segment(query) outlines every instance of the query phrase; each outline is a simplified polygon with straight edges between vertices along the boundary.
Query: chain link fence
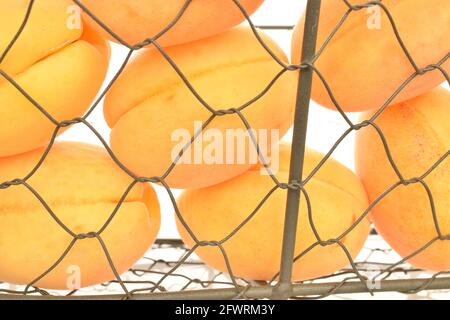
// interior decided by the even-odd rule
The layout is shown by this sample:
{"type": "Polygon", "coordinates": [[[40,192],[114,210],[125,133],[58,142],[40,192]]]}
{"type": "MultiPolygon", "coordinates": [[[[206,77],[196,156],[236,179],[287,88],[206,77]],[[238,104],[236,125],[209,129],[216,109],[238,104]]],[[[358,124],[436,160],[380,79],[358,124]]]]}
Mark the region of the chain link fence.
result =
{"type": "MultiPolygon", "coordinates": [[[[361,261],[354,261],[342,240],[362,221],[379,202],[398,187],[413,184],[420,184],[429,191],[425,178],[446,161],[450,153],[450,149],[421,176],[411,179],[404,178],[392,157],[388,142],[381,129],[375,122],[398,94],[416,77],[438,69],[449,84],[450,78],[442,66],[449,58],[450,52],[439,61],[424,68],[418,67],[405,45],[388,8],[381,1],[371,1],[354,5],[347,0],[343,0],[348,10],[322,45],[316,50],[317,26],[320,14],[320,0],[308,0],[302,63],[298,64],[286,64],[275,55],[258,34],[258,30],[268,28],[290,30],[291,26],[255,26],[239,0],[232,0],[252,28],[255,38],[282,69],[262,91],[242,106],[219,110],[202,99],[183,72],[159,44],[158,40],[179,21],[193,0],[188,0],[174,20],[158,34],[138,44],[128,44],[104,24],[79,0],[72,0],[129,51],[119,70],[83,117],[58,121],[17,83],[12,76],[0,69],[0,75],[13,86],[55,126],[52,138],[38,163],[26,176],[0,183],[0,189],[14,188],[21,185],[27,188],[45,208],[49,216],[73,239],[58,259],[25,287],[0,285],[1,298],[40,299],[63,298],[158,299],[218,298],[235,299],[288,298],[309,299],[347,293],[373,293],[383,291],[396,291],[411,294],[428,289],[450,289],[450,277],[445,277],[446,272],[427,274],[406,265],[407,260],[425,250],[435,242],[449,240],[448,236],[441,233],[436,215],[432,192],[427,192],[436,229],[436,237],[425,246],[405,258],[387,262],[383,260],[383,254],[391,254],[390,249],[374,246],[365,249],[366,257],[361,261]],[[196,132],[164,174],[158,177],[141,177],[134,174],[121,163],[102,136],[88,120],[113,84],[118,79],[134,53],[149,45],[153,45],[167,61],[198,100],[210,113],[210,117],[204,124],[201,131],[196,132]],[[213,119],[236,114],[248,130],[253,144],[273,183],[273,188],[254,211],[224,239],[199,239],[192,231],[177,206],[173,192],[165,180],[171,173],[183,154],[213,119]],[[317,60],[343,24],[353,12],[378,5],[386,14],[392,27],[392,31],[415,71],[392,95],[371,119],[358,123],[353,123],[333,95],[330,85],[315,64],[317,60]],[[389,188],[364,211],[351,227],[335,239],[321,239],[312,218],[308,220],[318,240],[304,251],[299,253],[294,252],[295,237],[300,197],[308,201],[307,184],[331,156],[338,146],[353,132],[372,126],[377,132],[384,146],[388,158],[398,177],[398,182],[389,188]],[[84,125],[97,137],[116,164],[133,179],[108,219],[100,229],[87,233],[77,234],[61,221],[50,206],[28,182],[42,165],[50,151],[60,130],[77,125],[84,125]],[[108,227],[131,190],[137,183],[158,183],[164,187],[171,200],[176,215],[196,243],[191,249],[186,249],[181,242],[173,240],[158,240],[149,254],[125,275],[119,275],[101,235],[108,227]],[[241,230],[254,216],[275,190],[284,190],[288,193],[282,258],[280,271],[270,282],[254,282],[236,278],[223,244],[241,230]],[[302,75],[299,85],[295,122],[290,181],[279,181],[262,155],[256,139],[242,111],[266,94],[284,73],[300,71],[302,75]],[[102,248],[116,279],[95,289],[97,296],[85,295],[84,289],[65,293],[49,291],[37,287],[36,283],[54,270],[67,255],[76,243],[87,239],[96,239],[102,248]],[[301,180],[311,86],[313,76],[319,77],[339,113],[348,124],[348,128],[313,171],[301,180]],[[298,283],[291,283],[292,265],[316,247],[338,245],[348,257],[350,268],[326,277],[298,283]],[[209,269],[195,257],[195,250],[205,246],[214,246],[220,249],[227,266],[227,275],[209,269]],[[426,274],[425,278],[410,279],[414,273],[426,274]],[[196,276],[197,268],[202,273],[196,276]]],[[[27,25],[36,0],[30,0],[21,25],[16,34],[0,57],[0,63],[4,60],[27,25]]],[[[312,206],[308,202],[308,216],[313,218],[314,212],[312,206]]]]}

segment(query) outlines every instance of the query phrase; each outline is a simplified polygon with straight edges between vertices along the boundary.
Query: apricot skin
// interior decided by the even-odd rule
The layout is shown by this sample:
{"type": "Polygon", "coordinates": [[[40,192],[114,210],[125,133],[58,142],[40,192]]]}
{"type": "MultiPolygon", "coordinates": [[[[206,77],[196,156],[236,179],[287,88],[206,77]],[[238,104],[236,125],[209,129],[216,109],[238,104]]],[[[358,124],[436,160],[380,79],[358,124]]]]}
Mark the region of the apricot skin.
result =
{"type": "MultiPolygon", "coordinates": [[[[395,162],[404,178],[410,179],[422,176],[443,156],[450,150],[450,122],[448,121],[450,101],[450,92],[443,88],[436,88],[428,93],[411,100],[389,107],[376,122],[385,135],[395,162]]],[[[373,220],[378,231],[397,253],[405,258],[438,236],[433,219],[431,206],[426,190],[420,183],[399,186],[376,205],[372,212],[373,220]]],[[[388,161],[385,150],[375,129],[369,128],[358,133],[357,140],[357,151],[356,155],[357,171],[365,186],[372,202],[390,187],[399,181],[388,161]]],[[[448,211],[450,204],[450,163],[448,157],[437,168],[424,179],[432,193],[438,222],[443,235],[450,234],[450,218],[448,211]]],[[[407,261],[419,268],[438,271],[447,271],[450,267],[450,243],[445,241],[437,241],[423,252],[407,261]]],[[[364,114],[363,118],[367,119],[371,114],[364,114]]]]}
{"type": "MultiPolygon", "coordinates": [[[[116,166],[104,150],[98,147],[80,143],[61,142],[55,145],[40,168],[27,182],[42,198],[61,222],[77,235],[98,232],[111,215],[124,192],[133,180],[116,166]]],[[[17,185],[0,191],[0,257],[0,281],[23,285],[28,284],[50,268],[62,255],[73,239],[51,216],[38,199],[24,185],[17,185]]],[[[155,239],[160,225],[159,204],[155,193],[150,185],[137,184],[132,189],[110,223],[100,235],[119,274],[124,272],[143,256],[155,239]]],[[[73,289],[68,286],[77,282],[78,271],[81,287],[98,284],[115,278],[102,247],[96,238],[78,240],[67,255],[56,268],[34,285],[50,289],[73,289]]],[[[25,177],[37,163],[43,153],[43,148],[19,155],[0,159],[0,178],[2,182],[25,177]]]]}
{"type": "MultiPolygon", "coordinates": [[[[269,177],[261,175],[259,169],[253,169],[240,176],[218,185],[202,189],[185,191],[177,201],[182,217],[200,241],[220,241],[227,236],[247,218],[274,186],[273,181],[269,177]]],[[[277,189],[246,225],[224,243],[223,247],[229,259],[234,276],[257,280],[271,280],[280,269],[281,251],[286,201],[286,190],[277,189]]],[[[331,159],[307,185],[306,189],[311,199],[314,224],[323,240],[333,239],[339,236],[351,226],[364,211],[368,205],[367,197],[361,183],[352,172],[331,159]]],[[[298,260],[294,265],[293,280],[304,280],[330,274],[349,264],[349,260],[339,246],[335,245],[322,247],[318,246],[298,260]]],[[[302,252],[316,241],[308,220],[305,197],[302,197],[297,233],[296,247],[295,251],[296,255],[302,252]]],[[[357,255],[367,238],[369,230],[369,222],[364,218],[359,225],[347,236],[342,241],[353,257],[357,255]]],[[[199,247],[195,252],[207,264],[221,271],[227,272],[226,265],[222,254],[218,247],[199,247]]],[[[277,175],[281,182],[288,181],[288,174],[290,146],[282,144],[280,151],[280,170],[277,175]]],[[[308,149],[304,172],[309,173],[324,156],[308,149]]],[[[189,247],[193,247],[195,243],[178,218],[177,225],[182,238],[189,247]]]]}
{"type": "MultiPolygon", "coordinates": [[[[186,0],[86,0],[82,3],[115,33],[129,44],[133,45],[155,36],[164,30],[177,16],[185,4],[186,0]]],[[[244,21],[245,17],[238,7],[231,1],[203,0],[193,0],[181,18],[168,32],[158,39],[158,43],[163,46],[169,46],[181,44],[212,36],[231,28],[244,21]]],[[[250,15],[262,4],[264,0],[240,0],[241,4],[250,15]]],[[[84,14],[85,21],[103,35],[111,40],[115,40],[92,19],[88,15],[84,14]]]]}
{"type": "MultiPolygon", "coordinates": [[[[323,75],[330,86],[337,101],[344,110],[349,112],[379,109],[409,77],[414,74],[415,70],[407,58],[395,36],[389,20],[384,11],[380,9],[381,19],[380,28],[368,28],[377,20],[378,12],[364,9],[352,12],[314,65],[323,75]]],[[[450,2],[446,0],[387,0],[382,2],[390,11],[406,47],[419,68],[424,68],[432,64],[436,64],[448,54],[450,50],[448,36],[450,29],[449,18],[450,2]]],[[[318,39],[318,49],[322,45],[348,9],[344,1],[324,0],[322,3],[318,39]]],[[[436,70],[417,77],[402,90],[393,103],[401,102],[424,93],[444,82],[445,78],[440,71],[436,70]]],[[[319,77],[315,75],[313,85],[312,98],[317,103],[328,108],[336,109],[319,77]]],[[[304,22],[306,17],[302,17],[298,24],[293,38],[292,61],[296,63],[300,62],[304,22]]],[[[441,67],[449,73],[450,69],[450,61],[447,60],[441,67]]],[[[352,0],[353,5],[361,1],[352,0]]]]}
{"type": "MultiPolygon", "coordinates": [[[[194,125],[197,120],[204,124],[213,115],[193,94],[175,71],[157,50],[147,50],[131,62],[108,93],[105,102],[105,118],[112,129],[111,138],[112,149],[122,163],[137,175],[147,177],[162,176],[173,162],[174,148],[177,154],[184,147],[172,135],[180,130],[188,130],[189,138],[194,135],[194,125]]],[[[240,107],[261,93],[282,69],[260,45],[249,28],[236,28],[220,35],[188,44],[168,48],[167,51],[197,92],[210,106],[216,110],[240,107]],[[211,54],[211,48],[215,48],[215,54],[211,54]]],[[[285,72],[264,96],[241,111],[252,128],[258,131],[265,130],[270,138],[273,131],[278,130],[280,138],[286,133],[292,123],[298,73],[294,72],[285,72]]],[[[221,182],[246,171],[254,164],[250,161],[240,164],[235,161],[225,161],[221,163],[195,163],[193,159],[188,158],[196,152],[192,147],[185,152],[186,158],[178,164],[165,180],[172,188],[198,188],[221,182]]],[[[227,114],[215,117],[206,129],[220,130],[221,136],[226,138],[226,130],[246,130],[245,126],[237,114],[227,114]]],[[[235,160],[238,152],[244,153],[255,148],[249,138],[245,149],[237,151],[223,143],[223,155],[231,154],[235,160]]],[[[261,34],[263,38],[281,59],[285,59],[284,54],[268,36],[261,34]]],[[[203,151],[210,142],[203,141],[203,151]]],[[[269,146],[276,142],[270,139],[267,143],[269,146]]]]}
{"type": "MultiPolygon", "coordinates": [[[[99,91],[105,77],[109,60],[109,44],[90,29],[67,28],[67,7],[74,4],[68,0],[57,1],[49,0],[35,1],[28,23],[11,50],[0,65],[0,69],[10,77],[57,122],[68,120],[82,116],[99,91]]],[[[9,156],[33,150],[48,143],[57,126],[49,119],[9,82],[4,77],[0,77],[0,156],[9,156]]],[[[0,54],[4,51],[22,23],[29,2],[0,0],[0,54]]]]}

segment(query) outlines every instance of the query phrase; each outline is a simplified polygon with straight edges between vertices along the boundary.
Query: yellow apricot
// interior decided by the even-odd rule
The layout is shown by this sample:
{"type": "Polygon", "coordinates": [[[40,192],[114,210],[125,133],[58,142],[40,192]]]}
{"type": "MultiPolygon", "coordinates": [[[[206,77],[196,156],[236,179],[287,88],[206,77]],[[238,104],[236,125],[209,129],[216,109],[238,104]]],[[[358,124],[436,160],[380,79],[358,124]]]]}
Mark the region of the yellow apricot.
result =
{"type": "MultiPolygon", "coordinates": [[[[132,184],[132,179],[119,168],[102,148],[80,143],[62,142],[55,145],[42,165],[26,183],[34,189],[47,204],[59,221],[76,235],[99,231],[105,225],[128,186],[132,184]]],[[[0,257],[0,280],[17,284],[28,284],[34,280],[55,264],[69,246],[74,237],[68,231],[63,229],[44,207],[38,198],[24,185],[14,185],[0,191],[0,257]]],[[[155,193],[149,184],[136,184],[131,190],[109,224],[100,235],[119,274],[124,272],[143,256],[155,239],[160,225],[159,204],[155,193]]],[[[99,241],[95,238],[78,239],[65,258],[47,275],[34,285],[52,289],[73,289],[72,285],[83,287],[114,279],[114,275],[99,241]]],[[[25,177],[34,167],[45,150],[41,148],[30,152],[0,159],[0,180],[3,182],[25,177]]]]}
{"type": "MultiPolygon", "coordinates": [[[[315,64],[317,69],[323,74],[340,106],[347,112],[361,111],[380,108],[415,71],[396,38],[387,14],[379,7],[352,12],[332,39],[315,64]]],[[[448,36],[450,26],[449,22],[450,2],[446,0],[386,0],[382,2],[390,11],[406,47],[420,69],[439,62],[449,53],[448,36]]],[[[344,1],[322,0],[318,39],[318,48],[322,45],[349,8],[344,1]]],[[[436,70],[417,77],[404,88],[394,101],[394,103],[410,99],[426,92],[442,83],[446,78],[436,70]]],[[[315,75],[313,84],[312,99],[321,105],[333,109],[335,107],[319,77],[315,75]]],[[[300,62],[305,16],[298,23],[293,39],[292,59],[296,64],[300,62]]],[[[449,73],[450,62],[447,60],[442,67],[449,73]]],[[[353,4],[357,4],[361,1],[348,1],[353,4]]]]}
{"type": "MultiPolygon", "coordinates": [[[[81,2],[99,19],[115,33],[129,44],[133,45],[146,39],[157,35],[168,27],[186,4],[186,0],[86,0],[81,2]]],[[[170,46],[189,42],[215,35],[241,23],[245,20],[245,16],[233,1],[200,0],[193,0],[176,24],[162,36],[158,39],[158,43],[164,46],[170,46]]],[[[240,3],[249,15],[257,10],[264,0],[241,0],[240,3]]],[[[84,14],[85,21],[103,35],[111,40],[116,40],[105,31],[88,15],[84,14]]]]}
{"type": "MultiPolygon", "coordinates": [[[[405,179],[417,178],[423,175],[450,150],[450,124],[449,120],[450,92],[443,88],[437,88],[416,98],[389,107],[375,122],[385,135],[394,161],[405,179]]],[[[406,257],[423,247],[438,235],[434,222],[430,201],[426,190],[421,183],[406,185],[400,185],[379,202],[373,210],[372,215],[376,228],[384,238],[402,257],[406,257]]],[[[372,202],[376,200],[389,188],[400,181],[390,164],[382,143],[375,129],[370,128],[360,131],[357,137],[357,173],[362,179],[372,202]]],[[[450,217],[447,212],[450,205],[450,159],[447,158],[432,172],[423,179],[432,193],[438,224],[443,235],[450,234],[450,217]]],[[[438,241],[424,251],[407,261],[420,268],[442,271],[450,269],[450,243],[438,241]]],[[[372,114],[365,114],[362,118],[366,119],[372,114]]]]}
{"type": "MultiPolygon", "coordinates": [[[[275,185],[269,176],[262,176],[258,167],[236,178],[208,188],[185,191],[178,200],[178,206],[183,218],[194,234],[201,241],[221,241],[240,225],[253,211],[275,185]]],[[[277,189],[255,214],[249,222],[222,245],[229,259],[234,276],[257,280],[270,280],[279,271],[281,255],[286,197],[286,190],[277,189]]],[[[315,177],[305,186],[311,200],[313,221],[322,240],[335,239],[351,227],[368,206],[366,193],[357,177],[349,170],[331,158],[317,173],[315,177]]],[[[322,276],[332,273],[349,264],[349,260],[338,243],[328,246],[317,246],[294,263],[293,279],[302,280],[322,276]]],[[[317,241],[309,221],[306,200],[302,195],[300,209],[295,252],[297,256],[317,241]]],[[[369,222],[365,217],[356,228],[341,240],[353,258],[358,254],[367,238],[369,231],[369,222]]],[[[195,251],[205,263],[221,271],[227,272],[224,257],[218,247],[200,247],[195,251]]],[[[282,144],[280,150],[280,163],[277,178],[282,182],[288,182],[290,145],[282,144]]],[[[312,150],[307,150],[305,161],[305,173],[309,174],[324,156],[312,150]]],[[[190,247],[196,244],[178,219],[178,228],[184,242],[190,247]]]]}
{"type": "MultiPolygon", "coordinates": [[[[111,138],[112,149],[122,163],[138,175],[150,177],[163,175],[183,148],[198,131],[198,123],[205,126],[212,113],[193,94],[175,71],[156,49],[150,49],[137,56],[128,66],[108,93],[105,102],[105,118],[112,129],[111,138]]],[[[178,66],[200,96],[215,110],[221,110],[240,107],[260,94],[283,69],[261,46],[250,29],[241,27],[231,30],[216,36],[183,45],[166,48],[167,52],[178,66]]],[[[237,114],[217,115],[206,128],[206,133],[193,144],[197,147],[190,147],[165,181],[173,188],[185,188],[202,187],[218,183],[244,172],[257,163],[252,163],[249,154],[255,149],[249,137],[239,146],[243,139],[235,138],[233,146],[226,137],[247,129],[237,114]],[[209,161],[205,150],[216,142],[214,161],[209,161]],[[207,137],[208,133],[219,137],[215,139],[207,137]],[[238,161],[242,155],[243,161],[238,161]]],[[[298,72],[285,72],[261,98],[241,111],[258,138],[266,134],[268,142],[258,139],[263,144],[270,146],[278,141],[274,134],[285,135],[292,122],[298,72]]],[[[283,52],[267,35],[261,34],[262,38],[280,58],[286,60],[283,52]]]]}
{"type": "MultiPolygon", "coordinates": [[[[109,45],[90,29],[68,28],[67,21],[69,17],[67,11],[72,2],[68,0],[57,1],[49,0],[41,0],[34,3],[28,23],[10,51],[0,65],[0,69],[16,82],[22,89],[58,122],[82,116],[98,92],[106,74],[109,58],[109,45]]],[[[4,77],[0,76],[0,156],[8,156],[32,150],[48,143],[51,138],[56,126],[4,77]]],[[[29,1],[22,0],[18,1],[0,0],[0,53],[4,52],[18,30],[25,16],[29,1]]]]}

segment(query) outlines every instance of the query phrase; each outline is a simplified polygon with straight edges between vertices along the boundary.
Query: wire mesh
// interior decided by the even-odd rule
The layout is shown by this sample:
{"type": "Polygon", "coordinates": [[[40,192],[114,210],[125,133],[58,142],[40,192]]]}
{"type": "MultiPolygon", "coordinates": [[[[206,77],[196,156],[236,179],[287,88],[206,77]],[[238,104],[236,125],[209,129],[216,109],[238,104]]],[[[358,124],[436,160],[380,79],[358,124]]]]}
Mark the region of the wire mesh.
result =
{"type": "MultiPolygon", "coordinates": [[[[195,292],[208,292],[208,290],[233,290],[234,285],[228,275],[211,269],[206,265],[194,254],[169,276],[164,284],[154,290],[159,278],[176,265],[179,260],[189,251],[180,240],[166,239],[159,239],[148,253],[132,268],[122,276],[122,280],[130,290],[131,294],[144,295],[149,299],[154,298],[159,298],[163,295],[188,291],[195,292]]],[[[358,269],[364,276],[370,279],[385,267],[398,261],[399,257],[379,236],[374,234],[369,239],[365,247],[360,254],[355,263],[358,269]]],[[[123,290],[116,279],[102,284],[74,291],[62,291],[38,289],[29,292],[29,298],[40,299],[46,299],[50,297],[57,299],[88,299],[93,298],[126,299],[123,290]]],[[[334,274],[316,279],[295,283],[296,286],[307,286],[313,284],[332,284],[328,292],[321,295],[306,295],[293,297],[297,299],[325,298],[331,293],[333,299],[368,298],[368,293],[348,294],[332,294],[341,287],[343,283],[357,283],[351,268],[345,268],[334,274]]],[[[427,283],[433,278],[433,274],[414,268],[407,264],[401,264],[383,276],[383,281],[423,281],[427,283]]],[[[385,293],[389,298],[400,299],[434,299],[445,298],[450,290],[431,290],[420,292],[400,290],[398,287],[395,292],[385,293]]],[[[0,292],[8,293],[11,298],[15,295],[23,292],[24,286],[13,285],[5,283],[0,283],[0,292]]],[[[265,282],[250,282],[243,279],[237,279],[238,284],[244,287],[264,287],[269,285],[265,282]]],[[[174,294],[173,299],[181,297],[174,294]]],[[[231,294],[238,295],[232,291],[231,294]]],[[[420,286],[415,284],[417,289],[420,286]]]]}
{"type": "MultiPolygon", "coordinates": [[[[21,185],[27,188],[43,206],[50,217],[73,239],[58,259],[25,287],[0,288],[1,298],[56,298],[62,294],[35,287],[37,283],[56,268],[77,242],[87,239],[97,239],[116,279],[101,286],[102,290],[96,297],[132,299],[175,298],[191,298],[200,297],[248,299],[272,297],[277,284],[278,274],[269,282],[251,282],[235,277],[224,244],[244,227],[257,213],[274,191],[279,189],[293,191],[307,200],[309,221],[317,241],[304,251],[296,254],[292,262],[284,261],[285,265],[291,266],[316,247],[338,245],[347,256],[351,267],[331,276],[293,284],[283,294],[301,299],[322,298],[335,294],[352,292],[401,291],[412,294],[426,289],[450,289],[450,278],[442,278],[446,272],[437,273],[415,281],[404,279],[399,282],[390,282],[393,276],[399,274],[409,275],[421,271],[405,267],[406,262],[436,242],[449,240],[450,236],[442,233],[438,222],[433,195],[424,179],[448,159],[450,149],[441,158],[419,177],[407,178],[403,176],[392,157],[388,142],[381,129],[375,122],[394,99],[416,77],[435,70],[439,70],[449,84],[450,78],[442,66],[449,58],[450,52],[439,61],[424,68],[419,68],[406,47],[389,10],[381,0],[365,2],[353,6],[348,0],[341,0],[347,5],[348,10],[312,58],[297,64],[286,64],[266,45],[258,33],[258,29],[292,29],[285,26],[255,26],[239,0],[231,0],[241,12],[252,29],[256,40],[281,67],[280,71],[264,89],[244,105],[227,109],[217,109],[202,98],[179,67],[158,43],[159,39],[175,25],[189,8],[193,0],[187,0],[175,19],[159,33],[137,44],[128,44],[98,18],[79,0],[72,0],[87,14],[120,43],[130,49],[119,70],[108,85],[101,93],[83,117],[58,121],[8,74],[0,69],[0,75],[13,86],[55,126],[53,135],[42,156],[33,169],[24,177],[2,182],[0,189],[14,188],[21,185]],[[163,56],[196,98],[211,114],[201,129],[196,133],[161,177],[138,177],[121,163],[105,140],[88,119],[114,83],[118,79],[134,53],[151,44],[163,56]],[[236,229],[223,239],[199,239],[192,231],[177,206],[173,192],[165,180],[170,174],[187,149],[214,119],[236,114],[249,131],[252,142],[260,160],[274,184],[273,189],[236,229]],[[320,78],[337,110],[349,126],[321,161],[302,181],[279,181],[264,158],[249,123],[242,112],[267,93],[285,72],[311,72],[320,78]],[[388,17],[394,34],[405,55],[415,70],[369,120],[357,124],[351,121],[335,97],[326,79],[315,64],[337,32],[353,12],[374,6],[380,7],[388,17]],[[61,129],[75,125],[84,125],[97,137],[115,163],[133,179],[102,228],[87,233],[77,234],[61,221],[51,207],[27,181],[39,170],[52,148],[61,129]],[[399,180],[389,188],[364,211],[351,227],[335,239],[322,239],[314,223],[314,215],[307,191],[308,183],[331,156],[339,145],[353,132],[372,126],[378,134],[390,163],[399,180]],[[404,258],[388,263],[375,262],[369,259],[380,252],[389,253],[390,249],[369,249],[369,257],[360,262],[354,261],[342,240],[360,223],[379,202],[398,187],[411,184],[421,184],[428,195],[437,236],[423,247],[404,258]],[[101,235],[109,226],[131,190],[136,183],[158,183],[164,187],[172,203],[175,213],[196,244],[190,249],[186,249],[181,243],[172,241],[158,242],[151,254],[125,275],[119,275],[106,245],[101,235]],[[195,258],[195,250],[206,245],[220,248],[227,267],[227,275],[210,270],[205,278],[182,273],[183,268],[201,266],[201,262],[195,258]],[[384,289],[373,288],[370,283],[380,279],[384,289]],[[167,260],[167,250],[175,251],[173,260],[167,260]],[[176,278],[175,292],[167,284],[176,278]],[[154,257],[162,249],[165,253],[162,257],[154,257]],[[376,275],[371,274],[375,267],[376,275]],[[118,288],[121,292],[114,295],[118,288]]],[[[26,27],[36,1],[30,0],[21,25],[14,37],[0,57],[1,64],[26,27]]],[[[66,293],[67,297],[78,296],[83,290],[66,293]]],[[[308,0],[312,3],[320,4],[319,0],[308,0]]]]}

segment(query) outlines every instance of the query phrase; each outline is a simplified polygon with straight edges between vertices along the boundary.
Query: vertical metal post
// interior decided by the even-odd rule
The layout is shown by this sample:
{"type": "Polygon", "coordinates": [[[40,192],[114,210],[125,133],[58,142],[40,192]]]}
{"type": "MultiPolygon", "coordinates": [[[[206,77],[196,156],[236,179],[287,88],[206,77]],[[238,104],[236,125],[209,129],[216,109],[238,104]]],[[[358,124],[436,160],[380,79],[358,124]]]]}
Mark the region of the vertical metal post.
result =
{"type": "MultiPolygon", "coordinates": [[[[306,68],[301,70],[301,75],[298,86],[298,92],[294,123],[293,141],[292,144],[289,183],[301,182],[302,178],[305,150],[308,119],[313,73],[312,68],[306,68]]],[[[284,233],[281,262],[279,282],[273,291],[272,299],[286,299],[292,296],[292,274],[296,237],[301,192],[298,190],[288,189],[285,217],[284,233]]],[[[302,51],[302,61],[311,61],[315,55],[321,0],[308,0],[306,12],[306,17],[302,51]]]]}

